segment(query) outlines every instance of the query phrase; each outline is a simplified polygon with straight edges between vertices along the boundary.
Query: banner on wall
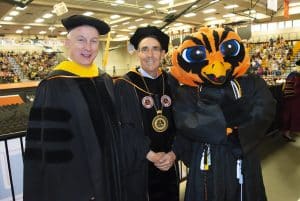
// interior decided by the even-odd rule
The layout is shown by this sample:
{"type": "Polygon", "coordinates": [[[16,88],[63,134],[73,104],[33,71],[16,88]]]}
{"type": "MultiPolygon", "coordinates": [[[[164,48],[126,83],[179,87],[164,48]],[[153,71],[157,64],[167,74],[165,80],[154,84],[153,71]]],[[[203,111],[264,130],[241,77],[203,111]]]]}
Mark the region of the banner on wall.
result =
{"type": "Polygon", "coordinates": [[[284,16],[285,18],[289,18],[289,0],[284,0],[284,16]]]}
{"type": "Polygon", "coordinates": [[[267,8],[274,11],[277,11],[278,7],[277,4],[277,0],[268,0],[267,3],[267,8]]]}

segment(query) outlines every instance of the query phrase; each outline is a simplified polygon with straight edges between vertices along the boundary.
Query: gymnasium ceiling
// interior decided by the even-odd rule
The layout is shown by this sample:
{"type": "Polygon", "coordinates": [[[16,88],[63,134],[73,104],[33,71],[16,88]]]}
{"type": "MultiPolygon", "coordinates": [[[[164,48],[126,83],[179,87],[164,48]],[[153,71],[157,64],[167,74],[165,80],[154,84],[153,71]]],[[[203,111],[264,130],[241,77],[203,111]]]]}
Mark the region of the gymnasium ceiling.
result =
{"type": "Polygon", "coordinates": [[[192,28],[197,28],[204,25],[216,24],[239,25],[282,21],[287,20],[300,19],[300,0],[290,0],[290,15],[289,19],[283,18],[283,0],[278,0],[278,8],[277,12],[267,9],[267,0],[221,0],[217,1],[209,0],[160,0],[82,0],[14,0],[17,2],[29,3],[22,10],[18,10],[16,5],[11,4],[12,0],[0,0],[0,35],[15,34],[18,29],[21,35],[51,36],[56,37],[61,35],[65,31],[60,22],[61,18],[76,14],[82,14],[86,12],[93,12],[92,16],[102,19],[109,23],[112,28],[111,37],[115,40],[120,40],[125,39],[132,34],[138,26],[153,25],[164,28],[164,31],[189,30],[192,28]],[[52,17],[47,18],[46,14],[52,14],[52,17]],[[17,11],[18,13],[15,17],[13,11],[17,11]],[[55,4],[58,8],[53,12],[55,4]],[[44,22],[36,22],[40,18],[44,22]],[[62,14],[66,7],[68,11],[62,14]],[[4,19],[10,16],[11,20],[4,19]],[[63,2],[67,7],[61,6],[63,2]],[[187,14],[193,15],[189,17],[185,16],[187,14]],[[225,7],[235,5],[231,8],[225,7]],[[150,7],[145,8],[146,4],[150,7]]]}

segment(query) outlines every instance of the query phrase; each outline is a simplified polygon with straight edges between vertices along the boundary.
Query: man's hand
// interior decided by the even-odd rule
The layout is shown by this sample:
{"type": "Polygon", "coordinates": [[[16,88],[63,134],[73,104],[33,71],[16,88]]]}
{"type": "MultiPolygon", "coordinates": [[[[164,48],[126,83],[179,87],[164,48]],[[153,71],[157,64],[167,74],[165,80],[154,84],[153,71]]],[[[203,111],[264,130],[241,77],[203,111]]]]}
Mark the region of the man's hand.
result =
{"type": "Polygon", "coordinates": [[[171,151],[167,153],[161,157],[159,161],[154,163],[155,166],[159,169],[163,171],[167,171],[168,170],[173,166],[176,159],[176,156],[174,152],[172,151],[171,151]]]}
{"type": "Polygon", "coordinates": [[[163,152],[158,152],[156,153],[151,150],[150,150],[146,156],[146,158],[150,161],[154,163],[158,162],[162,157],[163,156],[167,153],[163,152]]]}

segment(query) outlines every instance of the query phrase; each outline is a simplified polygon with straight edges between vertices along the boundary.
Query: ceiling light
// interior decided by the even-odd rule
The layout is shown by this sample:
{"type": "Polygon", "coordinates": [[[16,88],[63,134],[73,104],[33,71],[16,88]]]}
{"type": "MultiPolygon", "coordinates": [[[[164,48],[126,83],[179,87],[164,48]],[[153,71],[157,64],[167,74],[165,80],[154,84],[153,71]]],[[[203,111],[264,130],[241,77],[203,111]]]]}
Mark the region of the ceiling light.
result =
{"type": "Polygon", "coordinates": [[[223,15],[224,18],[227,18],[236,16],[236,14],[230,13],[223,15]]]}
{"type": "Polygon", "coordinates": [[[24,26],[23,29],[30,29],[32,27],[30,26],[24,26]]]}
{"type": "Polygon", "coordinates": [[[144,20],[143,18],[139,18],[134,21],[138,22],[144,20]]]}
{"type": "Polygon", "coordinates": [[[90,16],[94,14],[93,12],[88,11],[82,14],[85,16],[90,16]]]}
{"type": "Polygon", "coordinates": [[[218,2],[220,1],[218,0],[214,0],[209,2],[211,4],[218,2]]]}
{"type": "Polygon", "coordinates": [[[189,14],[185,14],[184,17],[192,17],[196,16],[196,13],[187,13],[189,14]]]}
{"type": "Polygon", "coordinates": [[[12,11],[8,14],[11,16],[15,16],[19,15],[19,12],[17,11],[12,11]]]}
{"type": "Polygon", "coordinates": [[[110,31],[110,33],[114,34],[115,33],[117,32],[115,31],[110,31]]]}
{"type": "Polygon", "coordinates": [[[3,20],[6,21],[10,21],[14,18],[11,16],[6,16],[6,18],[5,16],[3,20]]]}
{"type": "Polygon", "coordinates": [[[158,24],[164,22],[161,20],[157,20],[153,21],[153,24],[158,24]]]}
{"type": "Polygon", "coordinates": [[[65,31],[64,32],[60,32],[60,35],[67,35],[69,33],[65,31]]]}
{"type": "Polygon", "coordinates": [[[148,23],[144,23],[139,25],[140,27],[144,27],[148,26],[148,23]]]}
{"type": "Polygon", "coordinates": [[[129,26],[128,29],[136,29],[138,27],[134,26],[129,26]]]}
{"type": "Polygon", "coordinates": [[[24,10],[28,7],[26,6],[24,7],[16,7],[16,10],[24,10]]]}
{"type": "Polygon", "coordinates": [[[215,12],[217,10],[213,8],[209,9],[208,9],[201,11],[206,14],[215,12]]]}
{"type": "Polygon", "coordinates": [[[40,18],[39,18],[34,21],[37,23],[45,22],[44,21],[44,19],[40,18]]]}
{"type": "Polygon", "coordinates": [[[197,5],[193,5],[192,8],[197,8],[198,6],[197,5]]]}
{"type": "Polygon", "coordinates": [[[262,13],[257,13],[250,16],[257,18],[255,19],[264,19],[270,17],[262,13]]]}
{"type": "Polygon", "coordinates": [[[176,26],[174,27],[178,26],[182,26],[184,24],[182,23],[176,23],[172,26],[176,26]]]}
{"type": "Polygon", "coordinates": [[[111,28],[114,28],[120,26],[118,25],[112,25],[111,28]]]}
{"type": "Polygon", "coordinates": [[[47,13],[43,15],[44,16],[42,17],[47,19],[53,17],[53,14],[49,13],[47,13]]]}
{"type": "Polygon", "coordinates": [[[54,26],[50,26],[48,29],[51,31],[55,30],[56,28],[54,26]]]}
{"type": "Polygon", "coordinates": [[[17,32],[15,33],[21,34],[19,33],[23,33],[23,30],[19,29],[15,31],[17,32]]]}
{"type": "Polygon", "coordinates": [[[253,14],[257,12],[254,10],[247,10],[249,11],[244,11],[245,14],[253,14]]]}
{"type": "Polygon", "coordinates": [[[158,1],[158,4],[163,4],[161,5],[173,3],[173,0],[162,0],[158,1]]]}
{"type": "Polygon", "coordinates": [[[111,19],[115,19],[120,18],[120,15],[111,15],[110,17],[111,19]]]}
{"type": "Polygon", "coordinates": [[[178,11],[176,10],[171,10],[167,11],[168,14],[175,13],[178,11]]]}
{"type": "Polygon", "coordinates": [[[124,4],[126,2],[123,0],[116,0],[115,3],[120,4],[124,4]]]}
{"type": "Polygon", "coordinates": [[[154,11],[153,10],[149,10],[143,14],[148,15],[154,13],[154,11]]]}
{"type": "Polygon", "coordinates": [[[45,31],[41,31],[38,33],[42,35],[48,33],[45,31]]]}
{"type": "Polygon", "coordinates": [[[224,6],[225,9],[230,9],[240,7],[236,4],[234,4],[230,5],[224,6]]]}
{"type": "Polygon", "coordinates": [[[2,26],[3,25],[0,25],[0,29],[2,26]]]}
{"type": "Polygon", "coordinates": [[[153,7],[153,5],[149,4],[144,5],[144,7],[148,9],[154,8],[153,7]]]}
{"type": "Polygon", "coordinates": [[[130,23],[130,22],[127,21],[127,22],[122,23],[122,25],[126,25],[130,23]]]}
{"type": "Polygon", "coordinates": [[[209,21],[217,19],[214,17],[207,17],[209,18],[204,18],[205,21],[209,21]]]}

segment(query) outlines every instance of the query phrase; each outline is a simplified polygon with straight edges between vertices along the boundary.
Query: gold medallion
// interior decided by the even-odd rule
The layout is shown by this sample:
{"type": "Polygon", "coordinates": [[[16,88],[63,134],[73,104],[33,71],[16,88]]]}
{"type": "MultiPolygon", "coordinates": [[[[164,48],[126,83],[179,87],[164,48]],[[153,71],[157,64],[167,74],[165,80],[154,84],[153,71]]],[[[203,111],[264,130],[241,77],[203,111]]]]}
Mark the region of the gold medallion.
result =
{"type": "Polygon", "coordinates": [[[168,120],[163,114],[162,116],[162,112],[163,111],[159,110],[158,109],[157,114],[153,119],[152,122],[152,126],[155,131],[160,133],[166,131],[168,127],[168,120]]]}

